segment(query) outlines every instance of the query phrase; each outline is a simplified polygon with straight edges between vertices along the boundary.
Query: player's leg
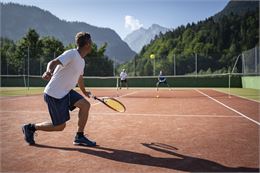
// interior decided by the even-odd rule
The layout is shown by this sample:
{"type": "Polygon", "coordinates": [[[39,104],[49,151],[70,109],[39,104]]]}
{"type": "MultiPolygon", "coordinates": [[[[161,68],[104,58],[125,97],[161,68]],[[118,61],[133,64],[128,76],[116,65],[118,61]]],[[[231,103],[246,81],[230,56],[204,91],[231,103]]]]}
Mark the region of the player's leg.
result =
{"type": "Polygon", "coordinates": [[[79,100],[73,105],[79,108],[78,119],[78,127],[77,131],[80,132],[84,132],[84,129],[86,125],[88,118],[90,106],[90,104],[87,100],[83,98],[84,99],[79,100]]]}
{"type": "Polygon", "coordinates": [[[65,123],[58,125],[53,125],[53,123],[51,122],[43,122],[41,123],[37,123],[35,124],[35,128],[36,130],[47,131],[61,131],[65,129],[66,125],[66,123],[65,123]]]}
{"type": "Polygon", "coordinates": [[[157,90],[158,92],[158,88],[160,83],[159,80],[156,84],[157,90]]]}
{"type": "Polygon", "coordinates": [[[128,90],[127,80],[126,79],[122,82],[124,83],[124,88],[125,86],[128,90]]]}
{"type": "Polygon", "coordinates": [[[70,94],[71,102],[71,109],[74,109],[74,107],[78,107],[79,108],[78,119],[78,126],[77,133],[74,140],[73,144],[80,145],[92,146],[96,146],[96,142],[90,140],[84,136],[84,130],[88,119],[90,106],[90,103],[79,94],[76,92],[72,90],[74,92],[70,94]]]}
{"type": "Polygon", "coordinates": [[[58,125],[54,126],[52,122],[43,122],[41,123],[31,124],[27,124],[22,127],[22,130],[25,136],[25,138],[26,142],[30,144],[30,145],[35,144],[34,138],[34,134],[36,130],[47,131],[61,131],[65,128],[66,124],[67,123],[65,123],[58,125]]]}
{"type": "Polygon", "coordinates": [[[51,117],[52,122],[47,122],[32,124],[31,123],[29,124],[23,125],[22,130],[25,137],[24,137],[27,143],[31,144],[35,144],[34,138],[34,134],[36,130],[49,131],[61,131],[65,128],[66,124],[66,120],[67,122],[70,118],[69,113],[69,95],[67,95],[61,99],[57,99],[47,95],[46,93],[44,96],[45,103],[46,102],[48,107],[49,113],[51,117]]]}
{"type": "Polygon", "coordinates": [[[167,82],[166,80],[165,82],[168,87],[170,91],[171,89],[172,91],[171,87],[167,82]]]}
{"type": "Polygon", "coordinates": [[[67,122],[70,118],[69,111],[69,103],[70,101],[69,94],[60,99],[57,99],[45,94],[44,97],[46,104],[47,104],[49,113],[51,117],[51,122],[49,121],[35,124],[35,128],[36,130],[49,131],[63,131],[66,126],[66,120],[67,122]]]}
{"type": "Polygon", "coordinates": [[[125,84],[124,85],[124,80],[121,80],[121,88],[123,88],[125,84]]]}
{"type": "Polygon", "coordinates": [[[172,90],[171,86],[167,83],[167,85],[170,91],[171,90],[172,90]]]}

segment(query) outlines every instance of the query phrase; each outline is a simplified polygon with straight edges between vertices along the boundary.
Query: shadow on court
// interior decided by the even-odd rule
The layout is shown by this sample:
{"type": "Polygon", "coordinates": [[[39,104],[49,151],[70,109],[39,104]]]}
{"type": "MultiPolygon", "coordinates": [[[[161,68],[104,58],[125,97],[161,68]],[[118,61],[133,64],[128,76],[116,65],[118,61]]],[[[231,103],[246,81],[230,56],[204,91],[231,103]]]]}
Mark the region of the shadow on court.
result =
{"type": "Polygon", "coordinates": [[[142,143],[143,146],[156,151],[160,152],[165,153],[178,158],[168,157],[169,158],[154,157],[147,154],[130,151],[110,148],[99,146],[91,148],[92,147],[80,148],[75,148],[61,147],[51,146],[39,144],[34,145],[35,147],[44,148],[56,149],[70,151],[76,151],[87,154],[115,161],[133,164],[141,165],[158,167],[165,168],[182,171],[195,172],[259,172],[259,168],[236,167],[236,168],[224,166],[219,163],[213,161],[200,158],[193,157],[181,154],[175,152],[173,151],[178,149],[174,147],[170,148],[169,145],[164,144],[156,145],[156,143],[152,143],[148,144],[146,143],[142,143]]]}

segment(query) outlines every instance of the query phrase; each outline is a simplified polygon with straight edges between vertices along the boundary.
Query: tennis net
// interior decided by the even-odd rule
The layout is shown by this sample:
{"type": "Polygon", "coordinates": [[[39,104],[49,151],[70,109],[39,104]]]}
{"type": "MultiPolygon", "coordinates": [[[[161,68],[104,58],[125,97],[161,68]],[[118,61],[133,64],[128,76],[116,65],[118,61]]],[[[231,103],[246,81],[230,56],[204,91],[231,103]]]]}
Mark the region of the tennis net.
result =
{"type": "MultiPolygon", "coordinates": [[[[227,87],[225,88],[231,87],[235,87],[239,88],[242,87],[241,78],[242,74],[234,74],[226,73],[224,74],[220,74],[198,75],[185,75],[169,76],[165,76],[168,84],[172,87],[227,87]]],[[[43,87],[48,83],[42,79],[41,76],[13,75],[1,75],[1,87],[43,87]]],[[[84,76],[84,80],[86,87],[120,87],[120,80],[118,76],[106,77],[92,77],[84,76]]],[[[129,76],[127,79],[128,87],[155,87],[158,80],[158,76],[129,76]]],[[[167,85],[163,86],[160,87],[167,87],[167,85]]]]}

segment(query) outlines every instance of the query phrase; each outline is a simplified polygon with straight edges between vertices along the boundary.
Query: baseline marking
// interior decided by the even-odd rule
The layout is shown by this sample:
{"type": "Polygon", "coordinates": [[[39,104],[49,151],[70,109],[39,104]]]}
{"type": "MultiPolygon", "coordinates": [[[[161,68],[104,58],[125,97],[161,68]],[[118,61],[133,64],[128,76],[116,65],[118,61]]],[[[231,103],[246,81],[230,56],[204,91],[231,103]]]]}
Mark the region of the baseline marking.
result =
{"type": "Polygon", "coordinates": [[[185,114],[151,114],[147,113],[149,114],[141,113],[92,113],[90,114],[99,115],[114,115],[125,116],[123,115],[130,116],[142,116],[159,117],[199,117],[216,118],[229,118],[227,117],[231,118],[229,117],[236,118],[242,118],[237,116],[223,115],[210,115],[196,114],[198,115],[194,114],[189,114],[191,115],[185,114]]]}
{"type": "MultiPolygon", "coordinates": [[[[146,113],[148,114],[142,113],[109,113],[111,112],[106,113],[100,112],[101,113],[95,112],[90,112],[91,115],[106,115],[113,116],[111,115],[122,116],[143,116],[158,117],[156,116],[165,117],[199,117],[216,118],[242,118],[241,116],[227,115],[219,115],[201,114],[166,114],[152,114],[146,113]]],[[[5,110],[7,111],[0,111],[0,113],[17,113],[17,112],[21,113],[42,114],[48,114],[48,111],[32,111],[26,110],[22,111],[16,110],[18,111],[9,110],[5,110]]],[[[75,111],[72,111],[71,114],[76,114],[79,112],[75,111]]]]}
{"type": "Polygon", "coordinates": [[[212,100],[216,102],[230,110],[249,120],[252,122],[253,122],[260,126],[260,123],[248,117],[242,113],[230,107],[219,101],[208,95],[197,89],[195,89],[196,91],[212,100]]]}

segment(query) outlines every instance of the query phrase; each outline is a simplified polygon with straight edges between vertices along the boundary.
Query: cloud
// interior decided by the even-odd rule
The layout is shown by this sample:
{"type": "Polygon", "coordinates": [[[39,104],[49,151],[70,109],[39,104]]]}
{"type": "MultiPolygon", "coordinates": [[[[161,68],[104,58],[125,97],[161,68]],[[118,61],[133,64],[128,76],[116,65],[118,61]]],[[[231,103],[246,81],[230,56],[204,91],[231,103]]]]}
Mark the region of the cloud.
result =
{"type": "Polygon", "coordinates": [[[125,28],[130,28],[131,32],[132,31],[136,30],[143,26],[143,24],[141,24],[139,20],[134,18],[135,17],[131,16],[127,15],[126,17],[125,15],[125,28]]]}

